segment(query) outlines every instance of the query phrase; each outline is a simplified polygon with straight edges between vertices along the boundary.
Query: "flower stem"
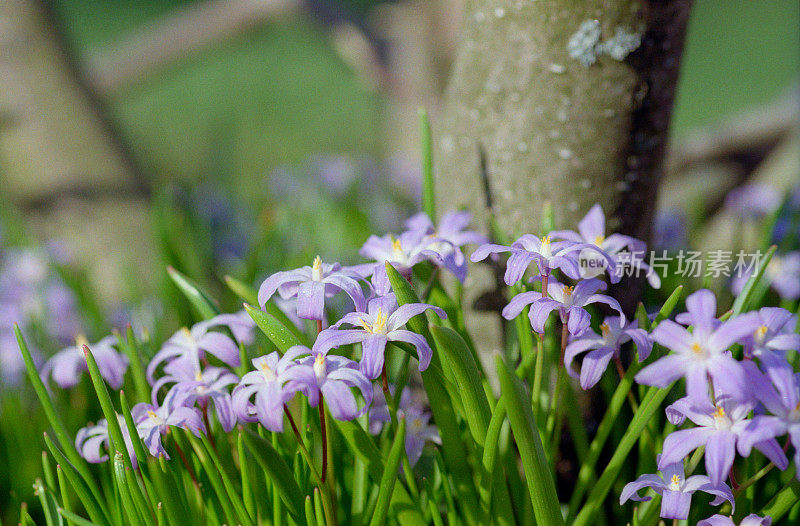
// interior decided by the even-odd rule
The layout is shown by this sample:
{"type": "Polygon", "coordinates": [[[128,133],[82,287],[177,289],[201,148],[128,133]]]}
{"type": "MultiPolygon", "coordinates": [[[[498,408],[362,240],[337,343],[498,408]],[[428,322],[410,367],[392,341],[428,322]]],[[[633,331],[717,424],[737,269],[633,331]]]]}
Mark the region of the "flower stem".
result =
{"type": "Polygon", "coordinates": [[[204,424],[206,428],[206,433],[209,439],[210,444],[215,452],[217,451],[214,437],[211,431],[210,421],[208,415],[208,405],[203,403],[202,408],[202,415],[204,424]]]}
{"type": "MultiPolygon", "coordinates": [[[[614,361],[619,376],[621,381],[625,375],[625,371],[620,357],[616,353],[614,357],[614,361]]],[[[632,409],[633,413],[637,413],[639,406],[634,396],[632,391],[628,390],[627,397],[632,409]]]]}
{"type": "Polygon", "coordinates": [[[188,472],[193,484],[196,489],[199,489],[199,484],[198,484],[196,476],[192,467],[179,444],[177,438],[177,436],[173,436],[173,442],[175,446],[177,452],[188,472]]]}
{"type": "Polygon", "coordinates": [[[542,289],[541,294],[542,298],[547,298],[548,296],[548,290],[549,274],[543,274],[541,275],[542,279],[541,283],[542,285],[542,289]]]}
{"type": "Polygon", "coordinates": [[[322,320],[316,320],[317,330],[317,331],[319,334],[322,330],[322,320]]]}
{"type": "Polygon", "coordinates": [[[327,429],[327,424],[326,420],[323,395],[320,391],[320,398],[318,406],[320,422],[321,432],[322,458],[321,480],[323,484],[325,484],[328,467],[328,452],[327,429]]]}

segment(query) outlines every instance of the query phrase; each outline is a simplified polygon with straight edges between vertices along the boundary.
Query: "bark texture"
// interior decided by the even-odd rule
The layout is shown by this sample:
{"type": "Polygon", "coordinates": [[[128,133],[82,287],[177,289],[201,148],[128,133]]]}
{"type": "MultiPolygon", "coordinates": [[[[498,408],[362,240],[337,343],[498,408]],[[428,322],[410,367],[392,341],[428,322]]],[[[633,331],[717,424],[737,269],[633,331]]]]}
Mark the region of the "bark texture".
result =
{"type": "MultiPolygon", "coordinates": [[[[572,228],[594,203],[600,203],[609,218],[608,229],[621,231],[645,240],[649,238],[682,51],[691,0],[540,0],[536,1],[468,0],[461,40],[446,93],[437,138],[437,199],[440,209],[465,207],[475,212],[479,221],[486,220],[486,198],[481,177],[480,150],[485,151],[488,184],[498,225],[508,234],[541,233],[541,204],[546,201],[552,202],[557,228],[572,228]]],[[[475,268],[466,289],[468,305],[480,298],[476,308],[491,310],[491,294],[479,295],[495,283],[488,270],[475,268]]],[[[500,336],[495,316],[472,312],[472,322],[481,328],[479,338],[484,349],[498,349],[500,336]]],[[[620,298],[630,311],[638,294],[633,286],[620,298]]]]}
{"type": "Polygon", "coordinates": [[[652,1],[614,0],[599,1],[551,0],[528,1],[468,0],[465,27],[446,94],[437,143],[438,156],[437,195],[443,207],[463,206],[484,213],[484,198],[479,175],[479,146],[486,150],[490,186],[500,226],[509,233],[540,232],[540,204],[547,199],[553,203],[557,227],[571,227],[596,201],[602,204],[606,212],[616,214],[610,226],[641,237],[647,238],[657,189],[690,4],[690,0],[652,1]],[[599,34],[580,32],[591,24],[599,34]]]}

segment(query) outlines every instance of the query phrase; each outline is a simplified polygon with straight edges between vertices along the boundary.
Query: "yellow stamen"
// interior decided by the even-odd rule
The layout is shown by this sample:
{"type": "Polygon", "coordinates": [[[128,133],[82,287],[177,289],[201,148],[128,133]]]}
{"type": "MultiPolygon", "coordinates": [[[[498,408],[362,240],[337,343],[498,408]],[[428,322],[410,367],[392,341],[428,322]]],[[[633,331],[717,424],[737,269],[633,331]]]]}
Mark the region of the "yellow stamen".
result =
{"type": "Polygon", "coordinates": [[[768,328],[764,325],[760,326],[755,332],[755,336],[758,338],[763,338],[766,334],[768,330],[768,328]]]}
{"type": "Polygon", "coordinates": [[[546,245],[550,245],[551,243],[551,237],[549,236],[543,236],[541,239],[541,243],[543,246],[546,245]]]}
{"type": "Polygon", "coordinates": [[[601,246],[605,239],[605,236],[601,235],[597,235],[595,239],[594,242],[595,245],[600,246],[601,246]]]}
{"type": "Polygon", "coordinates": [[[263,361],[260,365],[260,369],[262,374],[264,378],[268,381],[275,379],[275,375],[274,373],[266,361],[263,361]]]}
{"type": "Polygon", "coordinates": [[[198,370],[195,374],[195,380],[199,382],[200,382],[203,380],[202,373],[199,371],[198,370]]]}
{"type": "Polygon", "coordinates": [[[392,249],[394,253],[398,254],[402,253],[402,248],[401,243],[399,239],[393,238],[392,245],[392,249]]]}
{"type": "Polygon", "coordinates": [[[675,491],[679,490],[680,486],[680,479],[678,475],[673,475],[670,482],[670,489],[674,491],[675,491]]]}
{"type": "Polygon", "coordinates": [[[722,406],[718,406],[713,414],[713,415],[715,419],[719,419],[725,417],[726,414],[724,409],[722,406]]]}
{"type": "Polygon", "coordinates": [[[321,270],[322,263],[322,259],[318,254],[313,261],[312,266],[312,278],[314,281],[318,281],[322,279],[322,268],[321,270]]]}
{"type": "Polygon", "coordinates": [[[362,327],[369,333],[373,334],[382,333],[386,333],[386,325],[388,317],[382,314],[382,308],[379,308],[376,317],[375,322],[371,324],[367,322],[362,318],[360,320],[362,327]]]}
{"type": "Polygon", "coordinates": [[[609,331],[610,329],[607,323],[606,324],[605,322],[600,325],[600,329],[601,329],[603,335],[606,335],[609,331]]]}
{"type": "Polygon", "coordinates": [[[702,352],[702,347],[697,343],[693,343],[691,347],[691,349],[694,353],[699,354],[703,353],[702,352]]]}
{"type": "Polygon", "coordinates": [[[565,297],[566,296],[572,296],[574,288],[575,287],[569,286],[565,286],[563,292],[565,297]]]}
{"type": "Polygon", "coordinates": [[[319,353],[316,357],[314,361],[313,368],[315,375],[318,379],[324,378],[327,372],[325,358],[326,358],[325,354],[319,353]]]}
{"type": "Polygon", "coordinates": [[[148,417],[153,420],[158,422],[159,418],[154,411],[150,410],[148,410],[147,413],[148,417]]]}

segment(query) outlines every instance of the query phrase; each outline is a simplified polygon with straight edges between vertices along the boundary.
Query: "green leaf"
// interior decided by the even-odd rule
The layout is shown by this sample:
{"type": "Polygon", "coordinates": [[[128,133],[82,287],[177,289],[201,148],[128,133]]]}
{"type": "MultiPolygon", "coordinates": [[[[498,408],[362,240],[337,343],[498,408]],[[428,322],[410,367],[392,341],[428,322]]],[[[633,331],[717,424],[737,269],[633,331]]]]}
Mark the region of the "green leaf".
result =
{"type": "Polygon", "coordinates": [[[245,302],[244,307],[246,311],[256,323],[259,327],[275,345],[281,353],[285,353],[290,347],[301,344],[300,340],[284,325],[273,315],[261,310],[257,309],[246,303],[245,302]]]}
{"type": "MultiPolygon", "coordinates": [[[[252,522],[242,522],[245,520],[250,519],[239,516],[234,507],[233,498],[227,490],[222,480],[220,472],[211,460],[206,449],[194,435],[189,431],[184,430],[183,434],[191,445],[197,459],[205,472],[214,493],[215,501],[221,505],[224,513],[229,523],[234,524],[252,524],[252,522]]],[[[243,510],[243,504],[240,509],[243,510]]]]}
{"type": "Polygon", "coordinates": [[[130,369],[133,379],[137,397],[140,402],[150,402],[150,387],[146,377],[146,369],[141,356],[136,338],[131,325],[127,325],[125,341],[118,335],[118,340],[122,349],[128,357],[130,362],[130,369]]]}
{"type": "Polygon", "coordinates": [[[202,319],[208,319],[212,318],[220,313],[219,308],[209,295],[202,291],[198,284],[171,266],[166,269],[169,276],[173,282],[189,301],[202,319]]]}
{"type": "Polygon", "coordinates": [[[403,457],[404,451],[406,424],[405,418],[400,418],[398,424],[396,435],[394,439],[380,480],[378,498],[370,524],[370,526],[382,526],[386,520],[390,502],[390,498],[397,480],[400,463],[403,457]]]}
{"type": "MultiPolygon", "coordinates": [[[[381,454],[373,440],[360,426],[357,422],[332,420],[347,444],[351,452],[359,458],[365,465],[371,479],[376,482],[380,480],[384,471],[384,467],[381,454]]],[[[390,514],[397,519],[398,523],[405,525],[421,526],[427,524],[418,509],[417,504],[411,497],[403,485],[395,485],[390,503],[390,514]]]]}
{"type": "Polygon", "coordinates": [[[74,524],[78,526],[98,526],[98,524],[85,519],[68,510],[64,508],[58,508],[57,510],[59,514],[65,518],[69,523],[74,524]]]}
{"type": "Polygon", "coordinates": [[[103,508],[104,512],[107,512],[100,489],[89,471],[87,463],[78,452],[74,443],[53,404],[48,391],[39,374],[18,324],[15,323],[13,327],[20,351],[23,357],[27,373],[48,420],[53,429],[59,445],[63,448],[65,457],[85,481],[89,490],[96,500],[103,508]]]}
{"type": "Polygon", "coordinates": [[[793,480],[784,487],[781,491],[777,493],[761,511],[760,515],[765,516],[770,516],[776,525],[784,515],[786,515],[800,500],[800,481],[793,480]]]}
{"type": "Polygon", "coordinates": [[[674,383],[663,389],[655,387],[651,387],[645,396],[602,475],[593,487],[585,504],[573,523],[573,526],[586,526],[595,520],[597,510],[606,497],[624,464],[629,462],[629,454],[631,450],[637,443],[645,427],[659,409],[662,403],[671,390],[674,383]]]}
{"type": "Polygon", "coordinates": [[[529,398],[523,385],[509,369],[501,357],[496,356],[496,365],[500,382],[503,402],[506,408],[514,437],[519,450],[537,524],[552,526],[558,526],[564,523],[552,473],[540,439],[537,426],[530,408],[529,398]]]}
{"type": "Polygon", "coordinates": [[[670,316],[679,301],[681,297],[684,286],[680,284],[670,295],[662,306],[652,324],[651,328],[653,328],[659,323],[670,316]]]}
{"type": "Polygon", "coordinates": [[[295,520],[300,520],[304,515],[304,508],[303,495],[293,476],[292,470],[270,443],[248,429],[244,429],[241,434],[247,448],[271,480],[275,489],[280,495],[282,500],[295,520]]]}
{"type": "Polygon", "coordinates": [[[422,168],[422,210],[432,221],[436,221],[435,199],[433,165],[433,149],[430,122],[427,111],[423,108],[419,108],[418,113],[422,168]]]}
{"type": "Polygon", "coordinates": [[[57,463],[57,472],[61,472],[65,477],[83,505],[92,520],[100,524],[109,524],[112,522],[107,519],[111,516],[99,504],[105,501],[98,501],[91,493],[85,481],[75,468],[61,451],[52,441],[45,432],[44,437],[45,443],[53,456],[57,463]]]}
{"type": "Polygon", "coordinates": [[[117,450],[113,462],[113,471],[116,485],[119,490],[122,502],[123,508],[128,519],[128,524],[139,525],[143,526],[146,524],[133,501],[131,493],[134,490],[127,484],[125,473],[126,467],[123,459],[126,455],[117,450]]]}
{"type": "MultiPolygon", "coordinates": [[[[423,313],[410,319],[406,324],[411,330],[423,336],[432,348],[433,352],[430,366],[421,375],[442,440],[442,451],[449,471],[455,483],[457,494],[469,521],[479,522],[482,515],[477,505],[479,501],[472,474],[467,458],[467,449],[462,441],[459,426],[453,408],[453,402],[448,395],[444,378],[441,374],[442,366],[438,351],[428,328],[427,319],[423,313]]],[[[399,305],[421,302],[411,285],[391,264],[386,262],[386,271],[399,305]]]]}
{"type": "Polygon", "coordinates": [[[306,522],[307,526],[317,526],[317,522],[315,516],[311,497],[306,495],[304,506],[306,522]]]}
{"type": "Polygon", "coordinates": [[[772,245],[767,251],[764,257],[760,262],[758,271],[749,278],[742,290],[735,300],[732,307],[733,315],[738,315],[745,311],[748,306],[749,301],[756,287],[760,281],[768,265],[777,249],[777,245],[772,245]]]}
{"type": "Polygon", "coordinates": [[[250,304],[258,304],[258,293],[254,288],[244,282],[230,276],[224,276],[224,281],[233,292],[243,301],[250,304]]]}

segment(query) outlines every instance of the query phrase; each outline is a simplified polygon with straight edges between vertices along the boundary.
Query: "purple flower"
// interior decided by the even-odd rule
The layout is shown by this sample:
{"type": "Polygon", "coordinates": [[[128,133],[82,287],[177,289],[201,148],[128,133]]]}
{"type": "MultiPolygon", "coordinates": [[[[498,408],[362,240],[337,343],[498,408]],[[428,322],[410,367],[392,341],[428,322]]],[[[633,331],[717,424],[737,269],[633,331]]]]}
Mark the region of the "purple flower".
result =
{"type": "MultiPolygon", "coordinates": [[[[82,373],[88,371],[86,360],[82,347],[82,343],[61,350],[49,359],[42,368],[41,375],[44,381],[50,376],[61,388],[66,389],[72,388],[78,384],[82,373]]],[[[113,389],[120,389],[124,381],[124,375],[128,366],[128,358],[115,350],[114,345],[116,338],[112,336],[108,336],[89,346],[96,361],[101,374],[113,389]]]]}
{"type": "Polygon", "coordinates": [[[581,258],[588,258],[597,262],[593,267],[601,269],[605,268],[611,275],[621,276],[625,265],[644,270],[652,286],[657,288],[661,285],[657,274],[650,271],[649,267],[642,259],[646,247],[644,242],[627,235],[615,233],[606,237],[605,217],[602,208],[599,204],[595,204],[578,224],[578,232],[567,230],[554,231],[550,235],[555,239],[561,239],[577,243],[592,245],[598,248],[607,258],[599,254],[589,253],[582,253],[581,258]],[[616,257],[626,250],[626,256],[616,257]]]}
{"type": "Polygon", "coordinates": [[[641,497],[637,494],[642,488],[649,487],[662,496],[660,518],[684,520],[688,518],[691,504],[692,494],[697,491],[703,491],[716,497],[710,504],[716,507],[726,500],[735,507],[734,497],[725,483],[713,484],[708,476],[696,475],[684,478],[683,461],[667,464],[660,470],[664,476],[650,474],[642,475],[636,480],[627,484],[623,489],[620,496],[620,506],[628,500],[641,501],[647,501],[652,498],[648,496],[641,497]]]}
{"type": "MultiPolygon", "coordinates": [[[[615,264],[612,259],[595,245],[586,243],[576,243],[572,241],[563,241],[551,242],[550,235],[540,238],[526,233],[518,239],[510,247],[494,244],[484,244],[473,253],[470,259],[474,262],[480,261],[492,254],[507,252],[511,253],[506,265],[505,283],[510,286],[518,282],[532,262],[536,262],[540,276],[549,276],[554,269],[559,269],[567,276],[573,279],[578,279],[582,278],[579,266],[577,251],[586,250],[595,252],[604,259],[609,268],[614,268],[615,264]]],[[[619,277],[612,273],[611,278],[612,282],[619,282],[619,277]]]]}
{"type": "Polygon", "coordinates": [[[154,374],[157,368],[162,362],[180,357],[186,357],[199,362],[209,353],[228,365],[235,367],[241,365],[238,344],[225,333],[212,331],[211,328],[226,327],[230,329],[236,339],[244,344],[252,343],[254,339],[254,331],[255,323],[245,312],[235,314],[222,314],[208,320],[197,323],[190,329],[184,328],[175,333],[162,347],[160,351],[152,358],[147,368],[147,375],[151,385],[154,381],[154,374]]]}
{"type": "Polygon", "coordinates": [[[186,397],[177,390],[173,388],[166,396],[162,405],[158,407],[147,403],[136,404],[131,410],[131,414],[136,425],[138,433],[151,455],[156,456],[164,455],[168,460],[169,457],[162,445],[161,436],[166,434],[170,426],[186,429],[198,436],[206,430],[200,413],[196,408],[185,407],[186,397]]]}
{"type": "MultiPolygon", "coordinates": [[[[410,389],[406,388],[402,392],[398,409],[398,417],[405,417],[407,423],[405,441],[406,454],[412,467],[417,463],[427,442],[441,444],[441,440],[436,427],[429,423],[431,414],[424,409],[422,404],[412,398],[410,389]]],[[[380,433],[384,424],[390,421],[389,409],[383,391],[376,385],[374,391],[373,403],[369,411],[370,434],[376,435],[380,433]]],[[[390,386],[390,390],[393,391],[394,386],[390,386]]]]}
{"type": "Polygon", "coordinates": [[[624,327],[625,317],[617,300],[605,295],[595,293],[599,290],[605,290],[606,286],[602,281],[595,279],[581,280],[575,287],[567,286],[551,280],[548,284],[548,297],[542,298],[541,293],[534,291],[517,294],[502,311],[503,317],[509,320],[516,318],[527,304],[531,305],[529,317],[532,328],[541,334],[551,311],[558,310],[562,322],[567,324],[569,333],[574,336],[582,334],[590,325],[590,316],[584,306],[595,303],[604,303],[608,305],[619,313],[619,326],[624,327]]]}
{"type": "Polygon", "coordinates": [[[323,262],[318,255],[314,260],[312,266],[305,266],[295,270],[280,272],[272,275],[263,282],[259,290],[258,297],[259,304],[263,308],[266,303],[277,291],[281,297],[285,299],[297,297],[297,314],[299,318],[314,320],[323,320],[325,316],[325,299],[343,291],[352,299],[356,309],[363,309],[365,304],[364,295],[359,280],[363,277],[355,271],[347,268],[343,268],[338,263],[328,264],[323,262]]]}
{"type": "MultiPolygon", "coordinates": [[[[717,514],[706,519],[702,520],[697,523],[697,526],[736,526],[731,517],[717,514]]],[[[754,514],[750,514],[742,519],[739,526],[771,526],[772,522],[771,517],[767,516],[762,518],[754,514]]]]}
{"type": "MultiPolygon", "coordinates": [[[[762,373],[751,363],[746,365],[747,369],[747,379],[755,396],[772,415],[756,415],[747,429],[748,433],[740,439],[741,449],[749,453],[750,449],[759,442],[788,434],[795,451],[793,460],[796,466],[800,466],[800,376],[789,369],[779,369],[770,371],[769,377],[762,373]]],[[[800,468],[796,476],[800,479],[800,468]]]]}
{"type": "Polygon", "coordinates": [[[687,297],[688,317],[694,325],[693,332],[670,320],[664,320],[651,332],[651,339],[674,352],[641,369],[634,379],[641,384],[665,387],[681,377],[686,377],[686,394],[699,402],[707,400],[709,376],[715,384],[730,393],[746,391],[743,368],[726,350],[733,344],[741,341],[756,330],[760,324],[757,313],[748,313],[720,323],[716,318],[716,299],[711,291],[703,289],[687,297]]]}
{"type": "MultiPolygon", "coordinates": [[[[770,261],[765,270],[764,276],[781,299],[795,301],[800,299],[800,251],[794,251],[781,255],[775,254],[770,261]]],[[[745,284],[751,276],[753,269],[748,269],[739,274],[732,280],[731,287],[733,293],[737,295],[742,291],[745,284]]]]}
{"type": "Polygon", "coordinates": [[[360,372],[358,364],[344,357],[303,349],[311,355],[298,361],[298,366],[309,370],[311,374],[304,377],[314,380],[307,382],[302,390],[309,399],[309,404],[313,407],[318,406],[321,396],[334,418],[341,421],[350,421],[365,414],[372,400],[373,393],[371,382],[360,372]],[[360,390],[365,402],[364,406],[360,409],[351,388],[356,388],[360,390]]]}
{"type": "Polygon", "coordinates": [[[233,411],[231,396],[227,387],[239,383],[239,378],[227,369],[210,366],[201,371],[200,363],[187,356],[176,358],[165,366],[164,371],[166,375],[158,380],[153,386],[152,393],[153,403],[157,404],[157,394],[161,387],[170,383],[175,383],[174,390],[184,398],[184,403],[188,406],[198,403],[203,411],[207,409],[209,401],[213,401],[215,412],[222,427],[227,433],[236,425],[236,417],[233,411]]]}
{"type": "Polygon", "coordinates": [[[362,344],[362,355],[360,365],[362,373],[369,379],[377,378],[381,374],[384,364],[384,353],[386,345],[389,341],[399,341],[413,345],[417,350],[419,361],[419,370],[424,371],[429,365],[432,355],[432,350],[424,337],[408,330],[401,329],[409,319],[428,310],[435,312],[440,318],[445,319],[446,315],[442,309],[431,305],[420,303],[411,303],[398,306],[394,293],[390,293],[383,297],[376,298],[370,301],[366,311],[348,313],[330,328],[323,331],[319,334],[314,346],[314,351],[323,353],[333,348],[358,342],[362,344]],[[361,327],[357,329],[338,329],[343,324],[361,327]]]}
{"type": "Polygon", "coordinates": [[[761,325],[745,340],[744,347],[745,356],[749,358],[758,358],[764,367],[768,369],[775,367],[791,367],[786,361],[786,351],[793,350],[800,350],[800,335],[794,332],[797,321],[795,316],[785,309],[774,307],[763,307],[757,312],[761,325]]]}
{"type": "Polygon", "coordinates": [[[572,367],[572,361],[581,353],[588,352],[581,363],[580,378],[581,389],[589,389],[597,383],[612,357],[619,357],[621,346],[632,339],[636,345],[640,362],[648,357],[652,349],[652,344],[645,330],[638,328],[638,322],[634,320],[628,324],[620,326],[619,316],[606,317],[601,327],[601,336],[589,329],[577,337],[572,339],[566,348],[564,357],[566,370],[572,377],[579,377],[572,367]]]}
{"type": "Polygon", "coordinates": [[[299,367],[295,359],[310,352],[305,346],[292,346],[282,357],[276,351],[252,360],[252,364],[256,370],[246,373],[232,393],[233,410],[240,420],[248,422],[258,421],[267,429],[274,432],[281,432],[283,428],[284,406],[300,389],[314,382],[313,373],[306,367],[299,367]],[[249,400],[255,396],[253,403],[249,400]]]}
{"type": "Polygon", "coordinates": [[[410,218],[405,225],[409,230],[425,233],[429,248],[443,257],[443,266],[452,272],[462,283],[466,277],[467,271],[466,258],[461,250],[462,246],[469,244],[483,244],[488,242],[487,237],[473,230],[466,230],[473,216],[469,212],[459,211],[450,211],[443,215],[437,228],[426,214],[421,212],[410,218]]]}
{"type": "MultiPolygon", "coordinates": [[[[84,459],[91,463],[101,463],[106,461],[110,457],[103,451],[109,449],[109,437],[108,424],[106,419],[102,419],[95,425],[82,428],[77,432],[75,442],[76,448],[84,459]]],[[[126,423],[124,419],[121,415],[117,415],[118,421],[126,444],[126,448],[133,464],[136,465],[136,457],[126,423]]]]}
{"type": "MultiPolygon", "coordinates": [[[[742,400],[723,393],[718,388],[715,406],[706,397],[703,401],[687,397],[670,406],[671,415],[670,420],[674,423],[681,423],[682,418],[688,418],[699,427],[675,431],[667,436],[664,441],[662,454],[659,460],[659,469],[676,462],[680,462],[691,452],[701,446],[705,446],[705,462],[706,470],[713,484],[720,484],[726,479],[733,464],[737,449],[741,456],[748,456],[750,452],[748,434],[752,433],[748,428],[752,421],[746,419],[756,403],[751,400],[742,400]]],[[[788,462],[781,448],[774,439],[766,439],[753,445],[781,469],[786,469],[788,462]]]]}
{"type": "Polygon", "coordinates": [[[683,213],[677,210],[674,209],[670,210],[657,210],[654,223],[652,247],[659,250],[676,250],[684,248],[688,245],[686,224],[686,220],[683,213]]]}
{"type": "Polygon", "coordinates": [[[725,207],[741,217],[757,219],[772,213],[780,206],[782,198],[778,191],[772,187],[764,184],[753,183],[740,186],[733,189],[728,193],[725,199],[725,207]]]}

